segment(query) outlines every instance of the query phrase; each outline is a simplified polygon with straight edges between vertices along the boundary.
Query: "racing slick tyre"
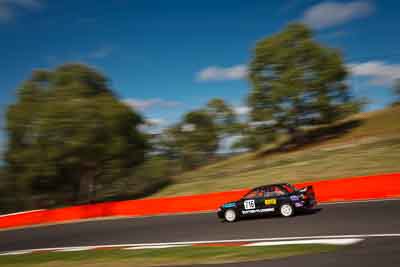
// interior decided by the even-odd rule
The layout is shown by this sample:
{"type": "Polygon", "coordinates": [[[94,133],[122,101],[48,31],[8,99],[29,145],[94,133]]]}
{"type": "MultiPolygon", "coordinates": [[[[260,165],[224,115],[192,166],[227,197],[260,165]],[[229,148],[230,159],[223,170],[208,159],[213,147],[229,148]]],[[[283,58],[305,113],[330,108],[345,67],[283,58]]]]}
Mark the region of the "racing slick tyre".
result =
{"type": "Polygon", "coordinates": [[[237,220],[237,215],[235,211],[236,210],[231,209],[227,209],[224,213],[224,217],[227,222],[233,222],[237,220]]]}
{"type": "Polygon", "coordinates": [[[291,205],[287,203],[286,203],[282,205],[281,205],[279,209],[280,213],[283,217],[288,217],[293,216],[294,212],[294,210],[292,206],[293,205],[291,205]]]}

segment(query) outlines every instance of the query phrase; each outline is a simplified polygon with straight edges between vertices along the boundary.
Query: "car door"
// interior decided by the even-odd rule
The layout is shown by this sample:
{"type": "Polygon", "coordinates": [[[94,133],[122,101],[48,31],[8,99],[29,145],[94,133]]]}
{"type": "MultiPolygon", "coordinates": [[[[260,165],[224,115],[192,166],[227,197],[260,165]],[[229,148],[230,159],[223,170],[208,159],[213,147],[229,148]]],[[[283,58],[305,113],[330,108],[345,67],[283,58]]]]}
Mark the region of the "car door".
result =
{"type": "Polygon", "coordinates": [[[281,201],[281,199],[282,195],[277,192],[277,190],[276,186],[269,186],[264,189],[264,206],[265,212],[275,212],[278,208],[281,201]]]}
{"type": "Polygon", "coordinates": [[[241,215],[245,216],[258,214],[261,207],[262,208],[264,203],[264,199],[263,192],[258,188],[257,188],[248,193],[247,195],[243,197],[241,205],[240,204],[241,215]]]}
{"type": "Polygon", "coordinates": [[[255,201],[256,213],[262,213],[264,208],[265,208],[265,192],[264,188],[259,188],[257,192],[257,197],[256,195],[255,201]]]}

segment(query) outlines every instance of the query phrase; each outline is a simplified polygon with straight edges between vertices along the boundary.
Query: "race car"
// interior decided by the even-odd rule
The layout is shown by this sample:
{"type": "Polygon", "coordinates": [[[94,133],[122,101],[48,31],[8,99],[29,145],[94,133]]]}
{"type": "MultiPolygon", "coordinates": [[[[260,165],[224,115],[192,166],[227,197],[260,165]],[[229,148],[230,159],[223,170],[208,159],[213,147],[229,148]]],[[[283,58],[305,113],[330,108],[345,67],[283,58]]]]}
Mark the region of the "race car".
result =
{"type": "Polygon", "coordinates": [[[226,203],[219,208],[217,212],[218,217],[228,222],[233,222],[241,218],[250,216],[270,214],[279,214],[285,217],[289,217],[294,215],[296,211],[302,210],[313,209],[317,204],[314,191],[312,186],[308,186],[301,189],[297,189],[293,185],[286,183],[274,184],[262,186],[253,189],[243,196],[243,198],[237,201],[226,203]]]}

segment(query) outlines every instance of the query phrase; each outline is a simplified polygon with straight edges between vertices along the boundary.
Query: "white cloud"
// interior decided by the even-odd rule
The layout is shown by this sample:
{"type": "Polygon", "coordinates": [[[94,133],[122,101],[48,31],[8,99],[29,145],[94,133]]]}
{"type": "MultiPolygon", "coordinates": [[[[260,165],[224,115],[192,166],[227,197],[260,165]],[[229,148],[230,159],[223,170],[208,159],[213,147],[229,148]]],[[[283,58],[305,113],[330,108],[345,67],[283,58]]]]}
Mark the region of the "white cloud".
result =
{"type": "Polygon", "coordinates": [[[44,58],[47,64],[52,65],[56,65],[66,61],[71,62],[91,62],[91,60],[100,60],[109,57],[115,50],[115,46],[107,45],[103,45],[105,46],[98,46],[98,47],[88,51],[82,52],[71,51],[69,52],[64,52],[62,56],[61,57],[59,56],[49,55],[44,58]]]}
{"type": "Polygon", "coordinates": [[[211,66],[204,69],[197,73],[196,79],[199,81],[212,81],[233,80],[244,79],[247,75],[247,66],[245,65],[235,65],[233,66],[224,68],[224,67],[211,66]]]}
{"type": "Polygon", "coordinates": [[[183,126],[182,124],[181,130],[184,132],[192,132],[196,130],[196,125],[194,124],[184,124],[183,126]]]}
{"type": "Polygon", "coordinates": [[[10,21],[14,19],[16,15],[16,11],[19,9],[34,10],[40,9],[43,5],[41,1],[37,0],[0,0],[0,23],[5,23],[10,21]]]}
{"type": "Polygon", "coordinates": [[[103,46],[101,47],[100,47],[90,53],[89,52],[88,58],[91,59],[100,59],[104,58],[108,56],[112,53],[113,50],[112,47],[108,46],[103,46]]]}
{"type": "Polygon", "coordinates": [[[267,126],[271,126],[276,124],[276,121],[274,120],[269,120],[265,121],[253,121],[248,124],[252,127],[267,126]]]}
{"type": "Polygon", "coordinates": [[[18,5],[25,8],[41,8],[42,6],[42,4],[40,0],[2,0],[1,2],[3,2],[18,5]]]}
{"type": "Polygon", "coordinates": [[[180,105],[180,102],[174,101],[164,100],[159,98],[147,99],[142,99],[128,98],[123,100],[124,103],[131,107],[135,109],[142,110],[142,111],[151,108],[155,107],[172,108],[176,107],[180,105]]]}
{"type": "Polygon", "coordinates": [[[167,121],[165,119],[159,118],[150,118],[146,120],[147,123],[152,126],[159,126],[167,124],[167,121]]]}
{"type": "Polygon", "coordinates": [[[139,127],[140,131],[145,132],[149,134],[153,134],[157,135],[161,133],[168,125],[168,121],[162,118],[148,118],[145,120],[145,124],[140,125],[139,127]]]}
{"type": "Polygon", "coordinates": [[[14,16],[12,10],[6,5],[1,4],[1,1],[0,3],[0,22],[6,22],[10,21],[13,17],[14,16]]]}
{"type": "Polygon", "coordinates": [[[250,112],[250,108],[246,106],[236,106],[238,107],[234,107],[234,112],[238,115],[246,115],[250,112]]]}
{"type": "Polygon", "coordinates": [[[240,135],[235,135],[233,136],[229,136],[225,138],[224,138],[220,141],[219,148],[217,152],[219,154],[239,153],[245,152],[249,150],[245,148],[237,148],[235,149],[231,147],[244,136],[240,135]]]}
{"type": "Polygon", "coordinates": [[[357,1],[345,3],[333,2],[324,2],[316,5],[305,11],[302,21],[307,24],[316,29],[326,28],[342,24],[354,19],[361,18],[366,16],[372,13],[374,9],[373,5],[369,2],[357,1]]]}
{"type": "Polygon", "coordinates": [[[400,79],[400,64],[388,64],[382,61],[370,61],[362,63],[354,63],[347,65],[353,75],[360,76],[369,77],[371,83],[379,85],[388,85],[392,84],[395,79],[400,79]]]}
{"type": "Polygon", "coordinates": [[[311,3],[309,2],[314,2],[319,0],[287,0],[285,1],[280,1],[282,2],[282,6],[279,11],[282,13],[288,13],[288,12],[296,9],[301,7],[302,6],[311,3]]]}

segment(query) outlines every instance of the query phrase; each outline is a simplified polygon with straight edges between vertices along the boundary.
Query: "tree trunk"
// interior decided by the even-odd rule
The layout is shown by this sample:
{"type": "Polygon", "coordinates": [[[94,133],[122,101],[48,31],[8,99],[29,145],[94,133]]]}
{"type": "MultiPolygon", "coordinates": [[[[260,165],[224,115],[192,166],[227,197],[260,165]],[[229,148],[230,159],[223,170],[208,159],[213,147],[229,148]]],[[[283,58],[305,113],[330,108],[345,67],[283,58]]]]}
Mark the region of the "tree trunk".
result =
{"type": "Polygon", "coordinates": [[[97,178],[101,175],[102,171],[101,168],[99,171],[95,166],[97,165],[93,165],[93,167],[87,170],[85,174],[81,177],[79,187],[79,201],[81,202],[90,203],[94,201],[96,197],[96,182],[97,178]]]}
{"type": "Polygon", "coordinates": [[[78,198],[80,203],[90,203],[92,200],[92,193],[94,186],[94,177],[93,172],[88,172],[87,174],[82,176],[80,180],[79,189],[79,196],[78,198]]]}
{"type": "Polygon", "coordinates": [[[288,132],[290,136],[292,145],[293,145],[296,147],[300,146],[305,145],[307,141],[304,135],[304,133],[303,131],[298,129],[299,128],[290,128],[288,132]]]}

